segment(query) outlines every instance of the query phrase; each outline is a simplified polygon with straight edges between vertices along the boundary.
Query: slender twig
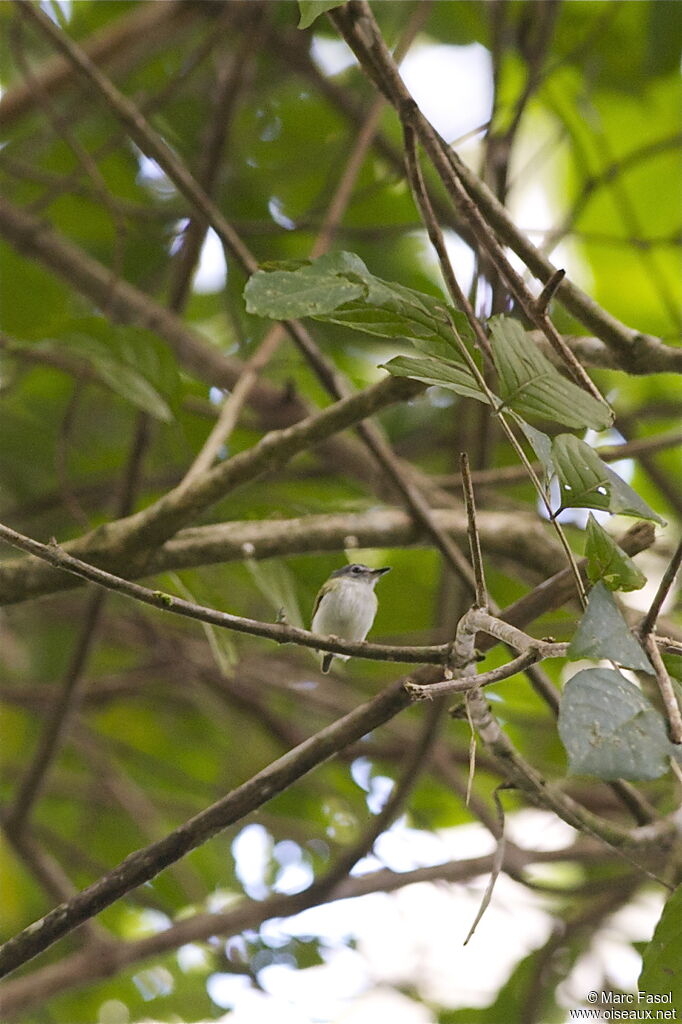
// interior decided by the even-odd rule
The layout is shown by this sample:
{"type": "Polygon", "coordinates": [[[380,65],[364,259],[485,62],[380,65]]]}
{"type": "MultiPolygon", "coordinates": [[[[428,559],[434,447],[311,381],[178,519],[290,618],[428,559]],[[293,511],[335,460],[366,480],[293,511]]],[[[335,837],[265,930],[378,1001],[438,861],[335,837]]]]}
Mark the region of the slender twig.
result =
{"type": "Polygon", "coordinates": [[[673,585],[682,561],[682,539],[681,539],[661,579],[659,586],[648,611],[639,628],[639,633],[643,640],[654,630],[662,606],[668,593],[673,585]]]}
{"type": "Polygon", "coordinates": [[[654,634],[649,632],[644,638],[644,645],[655,671],[656,678],[668,719],[670,740],[675,744],[682,744],[682,713],[669,675],[660,653],[654,634]]]}
{"type": "Polygon", "coordinates": [[[465,508],[467,515],[467,531],[469,542],[471,560],[476,582],[475,602],[478,608],[488,608],[488,598],[481,550],[480,537],[476,520],[476,512],[474,494],[467,454],[463,451],[460,455],[460,469],[461,469],[465,508]]]}
{"type": "Polygon", "coordinates": [[[535,307],[539,315],[546,314],[550,303],[565,276],[565,269],[558,269],[546,283],[535,302],[535,307]]]}
{"type": "Polygon", "coordinates": [[[71,556],[56,544],[44,545],[0,524],[0,539],[48,562],[55,567],[79,576],[108,590],[117,592],[162,610],[231,630],[270,639],[278,643],[293,643],[310,648],[364,657],[374,660],[414,663],[442,663],[447,657],[450,646],[446,644],[429,647],[405,647],[373,644],[321,637],[314,633],[281,623],[266,623],[216,610],[158,591],[154,591],[114,575],[71,556]]]}
{"type": "Polygon", "coordinates": [[[511,661],[487,672],[463,678],[457,677],[447,679],[424,686],[408,683],[406,687],[407,691],[414,700],[419,701],[429,700],[443,695],[455,693],[467,693],[475,688],[493,684],[523,672],[529,667],[544,657],[564,657],[568,648],[568,644],[558,644],[544,645],[539,643],[537,647],[526,651],[511,661]],[[548,652],[545,648],[552,648],[548,652]]]}

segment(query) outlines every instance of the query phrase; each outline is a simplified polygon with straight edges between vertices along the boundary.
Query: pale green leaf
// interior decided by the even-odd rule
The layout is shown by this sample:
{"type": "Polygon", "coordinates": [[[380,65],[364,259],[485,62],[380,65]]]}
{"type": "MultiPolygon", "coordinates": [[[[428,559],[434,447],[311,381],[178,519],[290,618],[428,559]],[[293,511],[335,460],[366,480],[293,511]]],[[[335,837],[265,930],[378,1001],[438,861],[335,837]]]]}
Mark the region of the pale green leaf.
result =
{"type": "Polygon", "coordinates": [[[627,779],[637,781],[657,778],[666,772],[672,750],[663,718],[637,687],[616,670],[596,668],[582,671],[573,676],[565,686],[560,707],[558,726],[561,739],[569,758],[569,773],[593,775],[604,780],[627,779]]]}
{"type": "Polygon", "coordinates": [[[464,397],[472,398],[485,404],[489,404],[486,394],[481,391],[475,379],[466,367],[427,357],[398,356],[383,365],[392,375],[411,378],[432,386],[438,386],[451,390],[464,397]]]}
{"type": "Polygon", "coordinates": [[[298,0],[300,15],[300,19],[298,25],[298,29],[306,29],[322,14],[337,7],[342,6],[347,0],[298,0]]]}
{"type": "Polygon", "coordinates": [[[599,458],[591,447],[573,435],[562,434],[553,439],[552,454],[559,481],[561,494],[561,504],[559,512],[565,508],[592,508],[652,520],[664,525],[664,521],[642,498],[599,458]]]}
{"type": "Polygon", "coordinates": [[[653,673],[653,669],[645,653],[630,631],[612,595],[601,580],[590,591],[587,608],[582,617],[568,650],[568,656],[572,661],[584,658],[597,659],[610,659],[625,667],[653,673]]]}

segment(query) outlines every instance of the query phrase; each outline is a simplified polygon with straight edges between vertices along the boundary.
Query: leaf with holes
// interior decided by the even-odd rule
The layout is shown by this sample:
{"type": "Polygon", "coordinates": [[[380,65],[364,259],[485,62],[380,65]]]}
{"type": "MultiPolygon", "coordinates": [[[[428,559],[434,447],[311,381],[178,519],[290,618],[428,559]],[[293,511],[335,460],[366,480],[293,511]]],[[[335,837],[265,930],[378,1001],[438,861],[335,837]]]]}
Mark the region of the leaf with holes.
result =
{"type": "Polygon", "coordinates": [[[647,519],[665,526],[665,521],[631,488],[599,458],[589,445],[570,434],[560,434],[553,440],[552,455],[559,481],[561,494],[561,506],[554,515],[559,514],[564,508],[592,508],[647,519]]]}
{"type": "Polygon", "coordinates": [[[569,774],[589,774],[604,780],[627,779],[635,781],[658,778],[666,772],[672,749],[663,719],[638,688],[619,672],[611,669],[596,668],[582,671],[573,676],[565,686],[560,707],[558,726],[560,737],[569,757],[569,774]]]}
{"type": "Polygon", "coordinates": [[[605,401],[599,401],[583,389],[565,378],[539,350],[531,335],[515,320],[500,315],[489,321],[493,357],[500,381],[500,392],[506,406],[523,415],[534,415],[556,421],[566,426],[577,428],[605,429],[613,421],[613,413],[605,401]]]}

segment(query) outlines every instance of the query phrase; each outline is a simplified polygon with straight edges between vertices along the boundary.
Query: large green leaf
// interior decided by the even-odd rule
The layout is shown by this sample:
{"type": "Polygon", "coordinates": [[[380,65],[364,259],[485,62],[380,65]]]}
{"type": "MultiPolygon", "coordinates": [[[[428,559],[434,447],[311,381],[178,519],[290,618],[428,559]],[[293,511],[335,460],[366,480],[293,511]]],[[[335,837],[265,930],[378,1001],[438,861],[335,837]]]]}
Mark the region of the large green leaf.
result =
{"type": "Polygon", "coordinates": [[[665,521],[627,484],[599,458],[591,447],[573,435],[562,434],[553,439],[552,456],[559,480],[561,495],[561,506],[556,514],[566,508],[592,508],[652,520],[665,526],[665,521]]]}
{"type": "Polygon", "coordinates": [[[563,376],[538,349],[530,334],[524,330],[518,321],[502,316],[491,318],[490,324],[491,344],[495,365],[499,376],[501,396],[508,407],[524,415],[536,415],[577,429],[582,428],[604,429],[612,423],[613,413],[605,402],[601,402],[563,376]]]}
{"type": "Polygon", "coordinates": [[[645,653],[630,631],[612,595],[603,582],[599,581],[592,589],[589,596],[587,608],[579,623],[568,650],[568,657],[573,660],[584,658],[613,660],[624,667],[653,673],[653,669],[645,653]]]}
{"type": "Polygon", "coordinates": [[[450,347],[449,359],[461,360],[461,354],[452,332],[453,326],[462,339],[471,339],[472,331],[464,314],[450,307],[445,301],[394,282],[386,282],[372,274],[361,259],[353,253],[339,252],[325,255],[313,262],[300,265],[265,268],[252,275],[244,290],[247,312],[276,319],[309,317],[342,325],[366,333],[389,338],[409,338],[416,342],[440,339],[450,347]]]}
{"type": "Polygon", "coordinates": [[[672,750],[663,719],[637,687],[616,670],[596,668],[582,671],[573,676],[565,686],[561,702],[558,725],[560,737],[569,755],[569,774],[590,774],[604,780],[624,779],[637,780],[655,779],[665,773],[672,750]]]}
{"type": "Polygon", "coordinates": [[[662,998],[669,1000],[668,1007],[682,1007],[682,886],[678,886],[666,902],[652,938],[643,953],[642,968],[638,981],[640,1000],[637,1005],[642,1009],[646,1008],[654,1013],[658,1009],[665,1009],[662,998]]]}

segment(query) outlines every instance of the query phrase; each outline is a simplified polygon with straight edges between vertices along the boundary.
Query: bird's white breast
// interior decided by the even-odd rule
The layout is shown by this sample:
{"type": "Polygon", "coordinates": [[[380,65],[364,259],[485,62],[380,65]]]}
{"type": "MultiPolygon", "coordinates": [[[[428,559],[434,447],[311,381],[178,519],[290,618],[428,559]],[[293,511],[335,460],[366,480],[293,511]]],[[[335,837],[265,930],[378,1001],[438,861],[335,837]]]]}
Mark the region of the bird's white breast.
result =
{"type": "Polygon", "coordinates": [[[312,629],[321,635],[333,635],[350,640],[364,640],[372,625],[377,609],[377,599],[373,589],[365,584],[349,579],[340,580],[333,594],[326,594],[322,599],[313,620],[312,629]]]}

